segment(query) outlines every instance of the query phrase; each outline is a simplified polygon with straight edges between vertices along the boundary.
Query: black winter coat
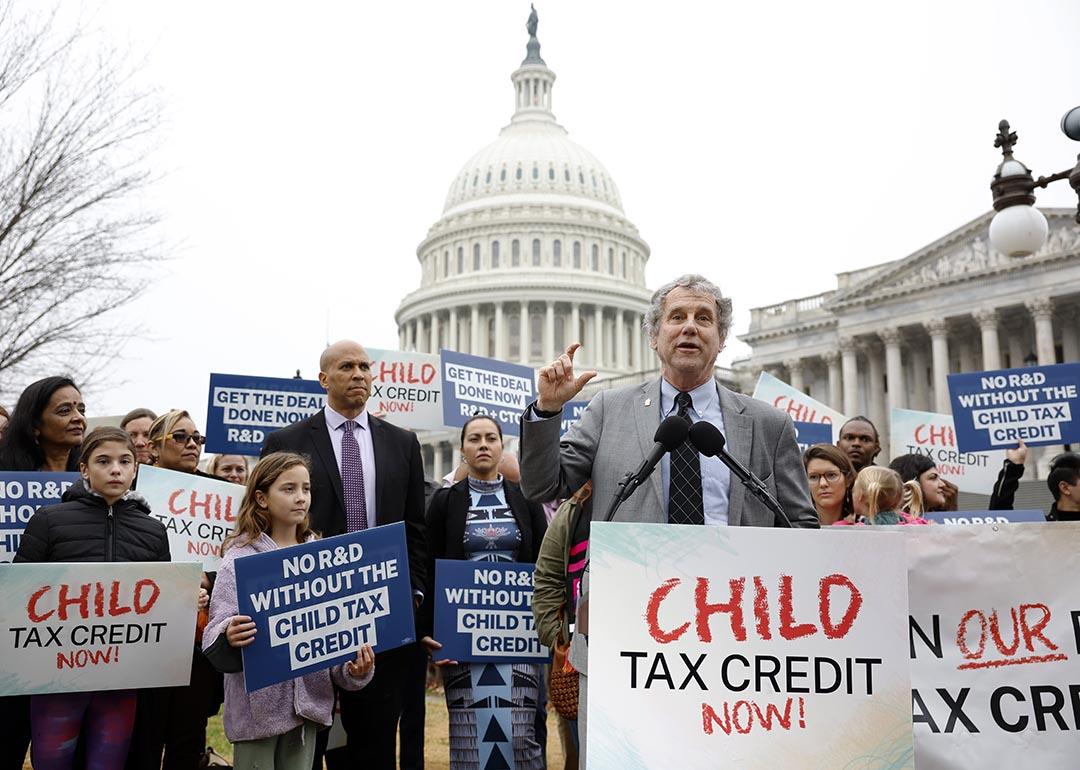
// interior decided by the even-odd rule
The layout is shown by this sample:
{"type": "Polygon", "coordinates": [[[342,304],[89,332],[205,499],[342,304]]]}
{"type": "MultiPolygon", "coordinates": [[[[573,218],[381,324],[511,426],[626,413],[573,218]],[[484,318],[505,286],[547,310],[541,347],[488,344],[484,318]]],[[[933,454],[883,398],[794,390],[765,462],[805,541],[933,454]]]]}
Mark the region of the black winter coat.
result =
{"type": "Polygon", "coordinates": [[[89,491],[81,484],[75,484],[65,492],[60,504],[41,508],[32,515],[23,534],[14,562],[132,562],[171,561],[168,539],[164,525],[149,515],[149,508],[143,499],[134,494],[109,506],[103,498],[89,491]]]}

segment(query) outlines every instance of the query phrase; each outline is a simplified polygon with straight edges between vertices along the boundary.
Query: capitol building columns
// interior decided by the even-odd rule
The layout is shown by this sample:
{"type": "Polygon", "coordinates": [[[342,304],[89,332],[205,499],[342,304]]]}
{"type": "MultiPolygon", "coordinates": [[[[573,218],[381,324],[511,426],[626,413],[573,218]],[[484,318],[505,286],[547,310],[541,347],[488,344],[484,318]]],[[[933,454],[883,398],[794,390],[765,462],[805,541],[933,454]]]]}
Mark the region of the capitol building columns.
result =
{"type": "Polygon", "coordinates": [[[1046,249],[1023,261],[998,255],[986,246],[986,229],[992,212],[905,259],[844,275],[833,292],[752,309],[750,330],[740,338],[753,347],[750,359],[736,364],[744,371],[774,371],[784,375],[793,387],[847,415],[865,414],[874,421],[887,444],[889,416],[893,407],[951,414],[948,374],[1080,361],[1080,231],[1067,210],[1046,210],[1052,229],[1046,249]]]}

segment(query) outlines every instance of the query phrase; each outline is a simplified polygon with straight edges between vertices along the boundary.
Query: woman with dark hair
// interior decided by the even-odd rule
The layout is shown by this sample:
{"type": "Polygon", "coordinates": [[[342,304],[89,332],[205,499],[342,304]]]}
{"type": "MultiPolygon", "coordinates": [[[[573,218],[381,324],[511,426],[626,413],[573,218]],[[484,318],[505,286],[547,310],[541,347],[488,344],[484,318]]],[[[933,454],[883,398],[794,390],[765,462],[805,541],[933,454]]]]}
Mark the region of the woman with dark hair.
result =
{"type": "MultiPolygon", "coordinates": [[[[467,421],[461,432],[461,452],[469,471],[467,478],[436,492],[427,511],[428,537],[428,582],[419,618],[421,642],[431,652],[442,647],[432,636],[436,559],[535,563],[547,525],[542,506],[525,499],[517,485],[505,480],[497,470],[504,450],[500,425],[487,416],[474,416],[467,421]]],[[[540,667],[535,664],[461,664],[451,661],[440,661],[449,716],[450,768],[475,767],[482,738],[490,752],[499,751],[506,766],[519,770],[538,770],[545,765],[542,749],[535,736],[535,715],[540,689],[540,667]],[[491,711],[486,724],[478,724],[477,689],[483,687],[484,697],[505,705],[491,711]],[[493,741],[486,739],[496,734],[500,736],[493,741]]]]}
{"type": "Polygon", "coordinates": [[[919,486],[920,496],[913,496],[906,487],[901,507],[904,511],[916,515],[920,515],[928,511],[943,510],[947,504],[947,482],[941,477],[933,460],[923,454],[905,454],[894,458],[888,466],[899,474],[903,482],[916,481],[919,486]],[[921,497],[921,506],[919,501],[916,497],[921,497]]]}
{"type": "MultiPolygon", "coordinates": [[[[41,379],[31,384],[23,391],[0,439],[0,471],[74,471],[78,469],[79,449],[86,429],[85,408],[80,392],[71,379],[57,376],[41,379]]],[[[0,741],[0,770],[21,770],[31,740],[30,701],[26,696],[0,697],[0,721],[4,726],[4,737],[0,741]]]]}
{"type": "Polygon", "coordinates": [[[807,473],[811,495],[821,526],[829,526],[847,517],[853,513],[851,490],[856,475],[849,455],[837,447],[830,444],[820,444],[809,447],[803,454],[804,467],[807,473]]]}
{"type": "Polygon", "coordinates": [[[79,449],[86,429],[85,406],[80,392],[72,379],[56,376],[38,380],[27,387],[20,396],[12,416],[0,440],[0,470],[13,471],[51,471],[58,472],[78,470],[79,449]]]}

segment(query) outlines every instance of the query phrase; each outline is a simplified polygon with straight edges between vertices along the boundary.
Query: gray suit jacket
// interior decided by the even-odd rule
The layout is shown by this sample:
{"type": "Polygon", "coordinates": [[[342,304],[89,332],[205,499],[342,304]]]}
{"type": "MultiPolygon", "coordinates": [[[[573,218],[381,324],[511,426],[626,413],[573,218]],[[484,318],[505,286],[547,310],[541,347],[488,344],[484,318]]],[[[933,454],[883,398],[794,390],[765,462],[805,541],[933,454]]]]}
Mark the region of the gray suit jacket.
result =
{"type": "MultiPolygon", "coordinates": [[[[654,446],[653,438],[660,421],[660,379],[645,384],[598,392],[580,418],[559,441],[560,416],[542,420],[522,420],[520,449],[521,489],[528,498],[541,502],[568,496],[591,478],[593,482],[593,520],[602,518],[625,472],[636,470],[654,446]]],[[[818,518],[809,494],[809,487],[790,417],[765,403],[718,386],[728,451],[762,480],[778,500],[796,527],[818,528],[818,518]]],[[[665,519],[661,473],[656,469],[647,481],[624,502],[615,516],[616,521],[664,523],[665,519]]],[[[774,515],[744,488],[736,478],[731,478],[728,519],[732,526],[774,526],[774,515]]]]}

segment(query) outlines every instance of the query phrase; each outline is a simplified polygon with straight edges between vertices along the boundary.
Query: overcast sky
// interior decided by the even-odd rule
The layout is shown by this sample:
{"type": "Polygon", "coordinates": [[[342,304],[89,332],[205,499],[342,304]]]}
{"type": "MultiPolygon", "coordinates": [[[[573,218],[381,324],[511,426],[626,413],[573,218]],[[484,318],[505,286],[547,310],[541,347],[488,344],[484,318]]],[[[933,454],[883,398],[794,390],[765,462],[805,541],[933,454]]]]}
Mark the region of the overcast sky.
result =
{"type": "MultiPolygon", "coordinates": [[[[1060,116],[1080,101],[1080,5],[1073,0],[709,3],[539,1],[541,55],[557,75],[552,105],[559,122],[607,167],[620,188],[625,210],[653,251],[646,273],[650,288],[690,270],[706,274],[735,299],[737,333],[749,325],[749,308],[834,288],[834,273],[905,256],[991,208],[989,180],[1000,157],[992,145],[998,119],[1007,116],[1021,137],[1015,154],[1040,175],[1070,167],[1079,148],[1058,131],[1060,116]]],[[[164,215],[163,236],[177,247],[154,290],[115,319],[140,332],[116,363],[113,386],[86,389],[90,414],[117,414],[135,406],[188,408],[203,425],[209,372],[314,377],[324,342],[348,336],[372,347],[397,347],[394,309],[421,280],[414,249],[441,214],[447,188],[462,164],[508,122],[514,104],[509,76],[525,55],[527,3],[514,0],[379,3],[145,2],[138,0],[103,0],[95,21],[121,44],[147,56],[142,77],[158,87],[167,112],[154,164],[165,176],[146,201],[164,215]]],[[[1039,205],[1076,205],[1067,183],[1039,193],[1039,205]]],[[[721,362],[747,351],[733,340],[721,362]]]]}

